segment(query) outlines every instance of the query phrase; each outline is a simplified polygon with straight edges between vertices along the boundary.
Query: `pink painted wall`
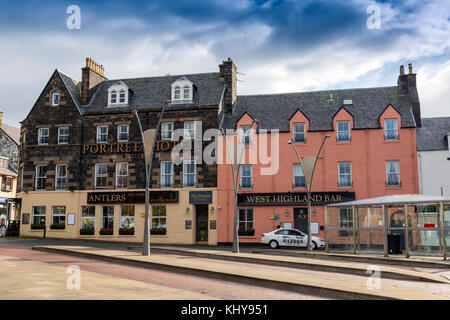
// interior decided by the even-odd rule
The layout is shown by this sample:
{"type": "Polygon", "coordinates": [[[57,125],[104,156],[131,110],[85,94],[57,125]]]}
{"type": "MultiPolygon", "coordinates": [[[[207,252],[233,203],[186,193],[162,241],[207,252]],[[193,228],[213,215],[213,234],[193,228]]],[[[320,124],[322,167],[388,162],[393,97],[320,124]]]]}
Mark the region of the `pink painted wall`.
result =
{"type": "MultiPolygon", "coordinates": [[[[297,158],[288,141],[292,139],[292,127],[294,122],[305,122],[306,143],[297,143],[296,147],[302,158],[315,156],[325,135],[331,136],[326,142],[318,161],[312,186],[312,192],[339,191],[354,191],[357,199],[362,199],[391,194],[399,194],[418,193],[419,189],[417,171],[416,134],[416,128],[400,128],[401,117],[393,107],[389,106],[380,118],[381,129],[353,129],[353,118],[345,109],[341,109],[333,119],[333,125],[334,131],[322,132],[308,132],[309,126],[308,120],[299,110],[290,120],[291,132],[284,132],[279,134],[279,169],[277,173],[272,175],[260,175],[261,169],[269,167],[258,162],[252,166],[253,184],[253,189],[238,190],[239,193],[304,192],[306,188],[293,188],[293,164],[298,162],[297,158]],[[401,187],[386,187],[386,160],[399,160],[401,187]],[[351,161],[353,187],[338,187],[338,165],[339,161],[351,161]],[[384,140],[384,119],[397,119],[399,131],[399,140],[391,141],[384,140]],[[336,122],[342,120],[350,120],[351,142],[337,142],[336,122]]],[[[232,242],[233,226],[233,188],[230,164],[219,164],[218,169],[218,242],[232,242]]],[[[240,237],[240,242],[259,242],[262,234],[272,230],[279,224],[279,220],[269,220],[270,214],[278,214],[283,223],[291,222],[294,227],[293,207],[270,206],[264,207],[254,206],[254,223],[256,232],[254,237],[240,237]],[[284,213],[288,209],[288,216],[284,213]]],[[[322,206],[313,206],[311,222],[319,222],[320,226],[324,225],[324,210],[322,206]]],[[[253,134],[253,145],[246,147],[246,153],[242,163],[247,164],[250,160],[249,151],[257,146],[256,136],[253,134]]],[[[237,126],[248,125],[252,124],[252,118],[246,114],[238,122],[237,126]]],[[[267,140],[268,150],[271,150],[270,133],[267,140]]],[[[320,231],[319,236],[324,237],[324,232],[320,231]]]]}

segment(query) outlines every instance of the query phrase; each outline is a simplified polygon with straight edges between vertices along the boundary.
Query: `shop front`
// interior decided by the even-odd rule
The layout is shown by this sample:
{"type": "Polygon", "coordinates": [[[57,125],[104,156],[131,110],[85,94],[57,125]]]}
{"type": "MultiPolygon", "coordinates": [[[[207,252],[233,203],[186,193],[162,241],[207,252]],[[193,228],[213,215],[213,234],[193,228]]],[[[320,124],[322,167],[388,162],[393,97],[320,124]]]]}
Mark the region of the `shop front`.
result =
{"type": "MultiPolygon", "coordinates": [[[[142,242],[144,237],[145,209],[145,190],[128,190],[126,191],[105,191],[99,192],[93,191],[31,192],[19,194],[23,200],[21,231],[21,236],[36,237],[43,237],[45,232],[45,236],[51,238],[91,239],[105,241],[142,242]]],[[[217,243],[215,224],[216,190],[169,189],[171,190],[151,190],[150,195],[151,233],[151,243],[164,244],[191,244],[200,243],[213,245],[217,243]],[[208,194],[199,200],[195,200],[197,194],[208,194]]]]}

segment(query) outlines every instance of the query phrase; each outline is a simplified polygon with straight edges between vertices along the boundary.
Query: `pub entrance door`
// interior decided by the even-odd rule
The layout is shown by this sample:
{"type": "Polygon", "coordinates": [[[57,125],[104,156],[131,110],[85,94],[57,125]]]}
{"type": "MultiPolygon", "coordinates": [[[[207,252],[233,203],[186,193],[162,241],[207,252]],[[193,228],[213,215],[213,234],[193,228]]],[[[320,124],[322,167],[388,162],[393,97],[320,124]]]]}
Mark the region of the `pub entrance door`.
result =
{"type": "Polygon", "coordinates": [[[308,231],[307,227],[308,223],[307,219],[308,209],[306,208],[294,208],[294,228],[305,233],[309,232],[308,231]]]}
{"type": "Polygon", "coordinates": [[[196,240],[197,244],[208,244],[208,205],[195,205],[196,217],[196,240]]]}

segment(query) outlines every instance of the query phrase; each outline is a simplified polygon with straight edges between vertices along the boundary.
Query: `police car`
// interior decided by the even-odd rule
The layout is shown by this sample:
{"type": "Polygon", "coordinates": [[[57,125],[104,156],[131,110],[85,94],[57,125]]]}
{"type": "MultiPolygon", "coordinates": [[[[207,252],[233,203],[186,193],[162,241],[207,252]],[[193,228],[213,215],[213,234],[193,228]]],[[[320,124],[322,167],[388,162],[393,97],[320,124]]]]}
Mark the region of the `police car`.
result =
{"type": "MultiPolygon", "coordinates": [[[[261,241],[262,244],[267,244],[274,249],[280,246],[295,247],[307,247],[307,241],[308,235],[296,229],[290,229],[282,228],[263,234],[261,241]]],[[[325,243],[324,239],[318,237],[312,236],[311,240],[313,240],[311,244],[313,249],[323,248],[325,247],[325,243]]]]}

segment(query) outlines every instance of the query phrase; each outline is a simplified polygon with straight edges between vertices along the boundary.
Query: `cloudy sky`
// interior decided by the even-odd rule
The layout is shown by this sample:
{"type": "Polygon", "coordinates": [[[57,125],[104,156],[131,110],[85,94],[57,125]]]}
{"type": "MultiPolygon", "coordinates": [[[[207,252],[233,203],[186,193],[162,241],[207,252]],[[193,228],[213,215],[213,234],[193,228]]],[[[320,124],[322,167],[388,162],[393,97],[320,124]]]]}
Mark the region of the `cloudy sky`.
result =
{"type": "Polygon", "coordinates": [[[218,71],[218,63],[231,56],[239,69],[238,94],[253,94],[396,85],[400,64],[412,63],[417,76],[423,117],[450,115],[450,1],[405,0],[401,1],[337,0],[310,1],[306,0],[234,0],[96,1],[8,1],[0,0],[0,104],[6,122],[17,125],[26,116],[56,67],[79,81],[85,57],[91,57],[105,66],[109,79],[218,71]],[[81,10],[81,30],[70,30],[65,23],[70,15],[65,12],[70,5],[78,5],[81,10]],[[373,4],[379,8],[380,24],[378,29],[373,27],[373,4]]]}

